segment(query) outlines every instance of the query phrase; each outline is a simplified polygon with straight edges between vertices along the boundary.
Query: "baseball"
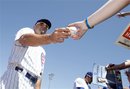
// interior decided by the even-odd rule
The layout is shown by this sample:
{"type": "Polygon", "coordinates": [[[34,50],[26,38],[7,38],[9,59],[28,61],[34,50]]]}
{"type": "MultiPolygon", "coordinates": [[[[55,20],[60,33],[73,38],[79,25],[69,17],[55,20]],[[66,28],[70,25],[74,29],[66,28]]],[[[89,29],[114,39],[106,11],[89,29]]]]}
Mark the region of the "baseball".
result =
{"type": "Polygon", "coordinates": [[[77,28],[75,27],[67,27],[70,31],[71,35],[75,35],[77,31],[77,28]]]}

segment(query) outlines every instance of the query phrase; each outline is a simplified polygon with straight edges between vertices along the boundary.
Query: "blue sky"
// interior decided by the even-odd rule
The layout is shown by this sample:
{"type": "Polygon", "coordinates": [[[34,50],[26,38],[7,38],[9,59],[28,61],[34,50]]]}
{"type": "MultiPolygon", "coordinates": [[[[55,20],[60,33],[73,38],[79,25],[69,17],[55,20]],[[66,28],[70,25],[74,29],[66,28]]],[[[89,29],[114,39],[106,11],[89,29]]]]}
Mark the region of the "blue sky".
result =
{"type": "MultiPolygon", "coordinates": [[[[114,16],[109,19],[100,24],[99,24],[92,29],[87,32],[82,39],[78,40],[72,40],[71,38],[67,39],[64,43],[58,44],[54,44],[43,46],[45,49],[47,54],[46,58],[46,62],[44,72],[42,84],[42,89],[48,89],[49,82],[48,75],[48,74],[53,73],[54,73],[54,77],[51,81],[50,89],[72,89],[74,80],[78,77],[84,77],[84,74],[88,71],[92,71],[93,62],[94,63],[104,65],[104,66],[110,63],[113,63],[118,64],[126,60],[126,59],[130,59],[130,52],[128,49],[115,45],[115,42],[124,29],[130,22],[130,15],[129,17],[121,18],[116,17],[118,16],[114,16]]],[[[16,32],[21,28],[26,27],[30,27],[32,28],[35,22],[39,19],[44,18],[48,18],[52,23],[52,28],[47,32],[49,33],[53,32],[57,27],[64,27],[73,22],[82,20],[86,18],[94,12],[104,4],[108,0],[0,0],[0,55],[0,76],[3,74],[6,69],[8,60],[16,32]]],[[[123,85],[127,87],[128,83],[127,78],[124,73],[123,69],[122,72],[123,85]]],[[[130,6],[128,6],[122,10],[120,11],[130,11],[130,6]]],[[[92,89],[97,89],[98,87],[99,86],[93,84],[91,85],[92,89]]]]}

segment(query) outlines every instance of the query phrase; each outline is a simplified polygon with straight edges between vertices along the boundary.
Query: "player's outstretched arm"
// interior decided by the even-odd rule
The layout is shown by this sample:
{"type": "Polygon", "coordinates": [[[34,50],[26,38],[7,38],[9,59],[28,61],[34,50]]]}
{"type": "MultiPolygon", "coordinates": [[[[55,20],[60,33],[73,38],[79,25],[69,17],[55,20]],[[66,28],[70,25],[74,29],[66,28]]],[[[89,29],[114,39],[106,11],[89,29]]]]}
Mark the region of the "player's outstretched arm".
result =
{"type": "Polygon", "coordinates": [[[129,4],[130,4],[130,0],[109,0],[108,2],[104,4],[104,5],[91,15],[85,20],[77,22],[75,22],[71,24],[67,25],[70,26],[75,26],[79,29],[76,35],[72,37],[75,39],[79,39],[84,35],[87,30],[104,21],[114,15],[129,4]]]}
{"type": "Polygon", "coordinates": [[[52,44],[53,42],[53,44],[57,43],[61,43],[65,41],[64,40],[68,38],[70,35],[69,30],[63,29],[65,30],[57,29],[59,30],[55,30],[52,34],[41,34],[43,35],[35,34],[25,34],[21,36],[18,40],[18,42],[24,46],[34,46],[45,45],[52,44]]]}
{"type": "Polygon", "coordinates": [[[130,68],[130,60],[127,60],[124,62],[116,65],[112,64],[114,65],[110,64],[109,65],[108,67],[105,68],[108,70],[118,70],[116,69],[120,70],[128,68],[130,68]]]}

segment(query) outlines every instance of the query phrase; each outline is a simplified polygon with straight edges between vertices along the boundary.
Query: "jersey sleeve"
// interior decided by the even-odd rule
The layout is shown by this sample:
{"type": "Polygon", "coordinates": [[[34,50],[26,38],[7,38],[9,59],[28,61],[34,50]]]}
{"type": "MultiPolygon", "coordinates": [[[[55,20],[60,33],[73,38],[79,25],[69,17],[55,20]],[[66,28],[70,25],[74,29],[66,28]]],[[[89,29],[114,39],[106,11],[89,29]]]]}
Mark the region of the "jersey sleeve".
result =
{"type": "Polygon", "coordinates": [[[83,84],[83,79],[79,78],[78,77],[75,81],[76,87],[83,87],[84,85],[83,86],[84,82],[83,84]]]}
{"type": "Polygon", "coordinates": [[[129,65],[130,64],[130,60],[126,60],[125,63],[125,65],[129,65]]]}
{"type": "Polygon", "coordinates": [[[22,35],[31,33],[35,33],[34,32],[31,28],[23,28],[21,29],[17,32],[17,33],[15,37],[15,41],[19,39],[22,35]]]}
{"type": "Polygon", "coordinates": [[[75,85],[76,89],[89,89],[89,88],[84,79],[80,78],[77,78],[75,81],[75,85]]]}

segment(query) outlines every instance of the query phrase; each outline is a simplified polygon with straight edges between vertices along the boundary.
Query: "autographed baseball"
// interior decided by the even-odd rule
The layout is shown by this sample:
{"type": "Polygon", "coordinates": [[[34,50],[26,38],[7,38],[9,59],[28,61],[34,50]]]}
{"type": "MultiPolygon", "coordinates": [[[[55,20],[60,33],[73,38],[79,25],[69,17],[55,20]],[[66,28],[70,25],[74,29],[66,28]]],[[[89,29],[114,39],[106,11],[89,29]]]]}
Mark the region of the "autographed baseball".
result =
{"type": "Polygon", "coordinates": [[[70,31],[71,35],[75,35],[77,31],[77,28],[75,27],[67,27],[70,31]]]}

